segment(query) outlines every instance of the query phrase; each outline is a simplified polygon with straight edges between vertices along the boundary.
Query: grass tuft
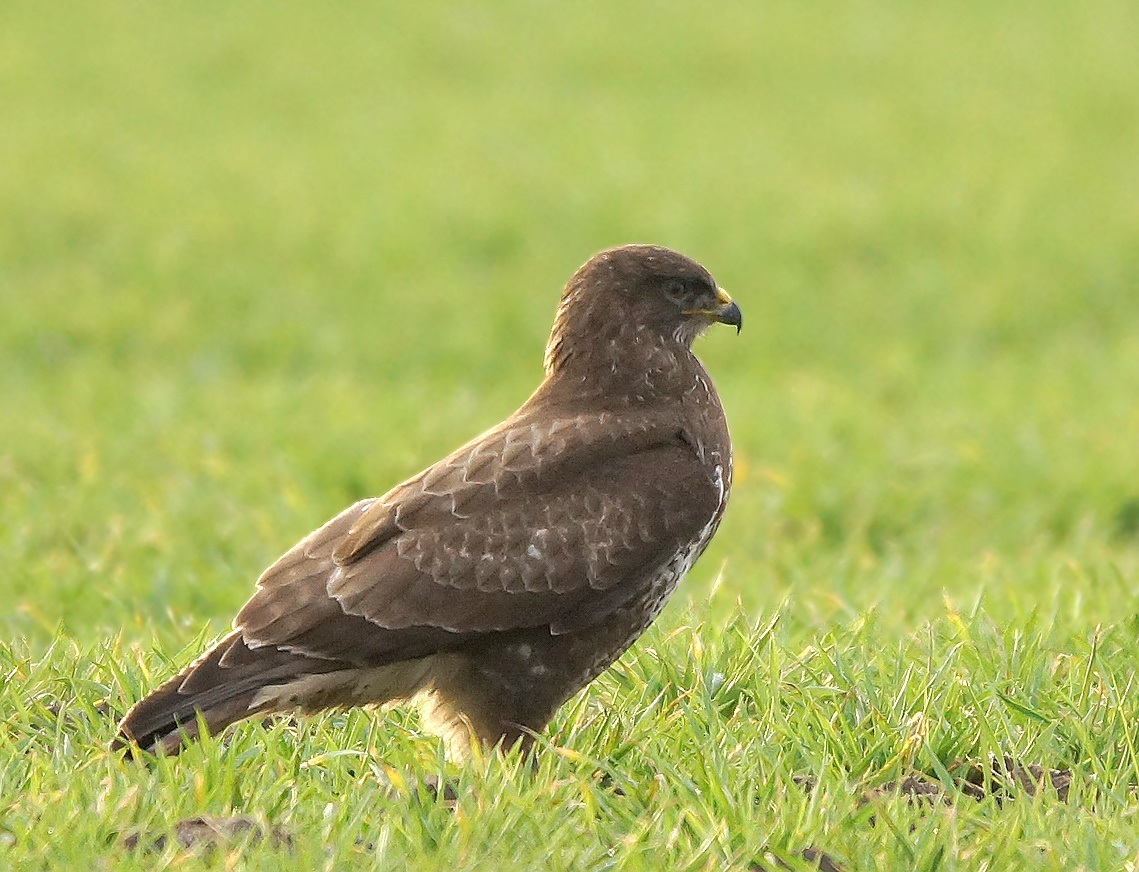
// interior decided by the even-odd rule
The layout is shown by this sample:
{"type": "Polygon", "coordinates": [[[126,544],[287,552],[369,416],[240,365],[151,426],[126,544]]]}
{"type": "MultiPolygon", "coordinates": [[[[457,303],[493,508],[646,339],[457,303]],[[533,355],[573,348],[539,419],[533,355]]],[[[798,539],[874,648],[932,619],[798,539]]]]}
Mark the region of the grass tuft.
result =
{"type": "Polygon", "coordinates": [[[505,3],[450,9],[365,5],[140,6],[115,1],[73,4],[62,17],[16,2],[0,7],[0,401],[0,711],[0,869],[80,868],[759,869],[824,853],[846,869],[1120,869],[1136,864],[1139,419],[1139,162],[1139,6],[1121,1],[1018,3],[664,6],[622,0],[599,7],[505,3]],[[617,665],[557,715],[533,771],[516,757],[451,768],[411,714],[354,712],[242,726],[147,767],[126,764],[107,750],[117,718],[143,693],[192,660],[245,600],[259,571],[301,536],[358,497],[381,492],[510,412],[534,385],[560,284],[593,250],[630,240],[669,244],[704,261],[748,315],[742,336],[714,332],[698,346],[729,411],[737,468],[732,503],[715,542],[657,625],[617,665]],[[1015,780],[1034,765],[1071,778],[1066,797],[1015,780]],[[454,798],[398,787],[409,774],[453,782],[454,798]],[[219,836],[208,850],[179,838],[196,821],[219,836]]]}

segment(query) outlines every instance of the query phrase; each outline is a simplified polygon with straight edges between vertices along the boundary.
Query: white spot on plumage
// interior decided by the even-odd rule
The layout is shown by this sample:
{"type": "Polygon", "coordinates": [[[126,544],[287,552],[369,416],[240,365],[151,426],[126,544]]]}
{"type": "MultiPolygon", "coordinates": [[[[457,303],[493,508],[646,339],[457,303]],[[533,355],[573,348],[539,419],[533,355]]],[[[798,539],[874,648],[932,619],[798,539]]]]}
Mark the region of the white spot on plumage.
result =
{"type": "MultiPolygon", "coordinates": [[[[549,531],[547,528],[537,528],[532,532],[530,541],[525,552],[528,557],[534,560],[541,560],[547,558],[547,542],[549,531]]],[[[547,506],[547,518],[549,515],[549,510],[547,506]]]]}

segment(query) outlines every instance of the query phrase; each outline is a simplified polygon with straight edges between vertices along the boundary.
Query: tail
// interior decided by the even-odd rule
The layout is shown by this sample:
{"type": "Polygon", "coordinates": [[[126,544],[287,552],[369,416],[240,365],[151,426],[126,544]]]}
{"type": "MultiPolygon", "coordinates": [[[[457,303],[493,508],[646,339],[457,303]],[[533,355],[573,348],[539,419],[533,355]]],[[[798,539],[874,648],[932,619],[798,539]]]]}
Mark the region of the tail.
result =
{"type": "Polygon", "coordinates": [[[238,631],[227,636],[198,660],[136,704],[121,721],[111,750],[119,750],[135,746],[147,751],[174,754],[199,735],[199,714],[210,734],[216,734],[238,720],[274,710],[273,700],[257,701],[258,694],[263,688],[302,676],[336,671],[346,665],[340,662],[314,659],[272,647],[249,648],[238,631]]]}

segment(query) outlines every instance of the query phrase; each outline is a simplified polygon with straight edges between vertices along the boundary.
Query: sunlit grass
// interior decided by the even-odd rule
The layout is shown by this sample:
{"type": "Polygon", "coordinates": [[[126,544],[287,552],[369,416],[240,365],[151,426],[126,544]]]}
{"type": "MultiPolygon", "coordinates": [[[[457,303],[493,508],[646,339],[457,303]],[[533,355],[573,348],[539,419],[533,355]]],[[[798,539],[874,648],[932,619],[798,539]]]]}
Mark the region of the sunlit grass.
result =
{"type": "Polygon", "coordinates": [[[503,4],[449,9],[264,4],[200,7],[77,4],[58,16],[20,3],[0,8],[0,603],[0,868],[240,867],[745,869],[767,849],[790,857],[812,844],[854,868],[1113,869],[1136,863],[1136,650],[1139,556],[1139,161],[1139,12],[1120,0],[1023,6],[1014,3],[652,6],[622,0],[604,7],[503,4]],[[669,244],[702,260],[744,308],[745,332],[714,331],[699,346],[729,411],[737,482],[721,532],[659,623],[618,665],[558,714],[535,774],[515,759],[450,770],[409,713],[355,713],[242,727],[149,768],[123,765],[104,750],[118,714],[222,632],[264,565],[355,498],[381,492],[510,412],[539,380],[541,352],[561,282],[595,249],[632,240],[669,244]],[[862,792],[918,771],[954,790],[955,767],[1004,755],[1073,772],[1069,803],[1043,795],[912,809],[902,798],[861,803],[862,792]],[[238,842],[209,858],[124,852],[121,832],[158,832],[197,814],[248,814],[292,833],[292,851],[238,842]],[[445,773],[463,786],[456,808],[388,793],[387,780],[403,772],[445,773]]]}

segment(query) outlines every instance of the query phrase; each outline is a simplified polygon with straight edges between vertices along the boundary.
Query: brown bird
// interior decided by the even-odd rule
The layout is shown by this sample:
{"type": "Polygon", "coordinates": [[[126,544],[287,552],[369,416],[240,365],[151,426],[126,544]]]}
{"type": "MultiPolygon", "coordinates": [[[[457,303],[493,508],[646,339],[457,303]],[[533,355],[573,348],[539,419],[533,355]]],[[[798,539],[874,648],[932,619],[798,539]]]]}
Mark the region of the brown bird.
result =
{"type": "Polygon", "coordinates": [[[466,757],[472,745],[528,748],[561,705],[613,663],[658,615],[668,597],[707,545],[722,517],[732,481],[732,454],[723,409],[706,371],[690,350],[691,342],[714,321],[741,327],[741,311],[703,267],[679,253],[656,246],[632,245],[600,252],[576,272],[564,289],[545,354],[545,380],[512,416],[381,497],[360,501],[299,542],[260,576],[256,591],[234,620],[234,630],[189,667],[134,706],[121,723],[115,745],[174,753],[199,733],[198,717],[214,733],[243,718],[286,710],[307,711],[417,699],[426,728],[442,737],[452,759],[466,757]]]}

